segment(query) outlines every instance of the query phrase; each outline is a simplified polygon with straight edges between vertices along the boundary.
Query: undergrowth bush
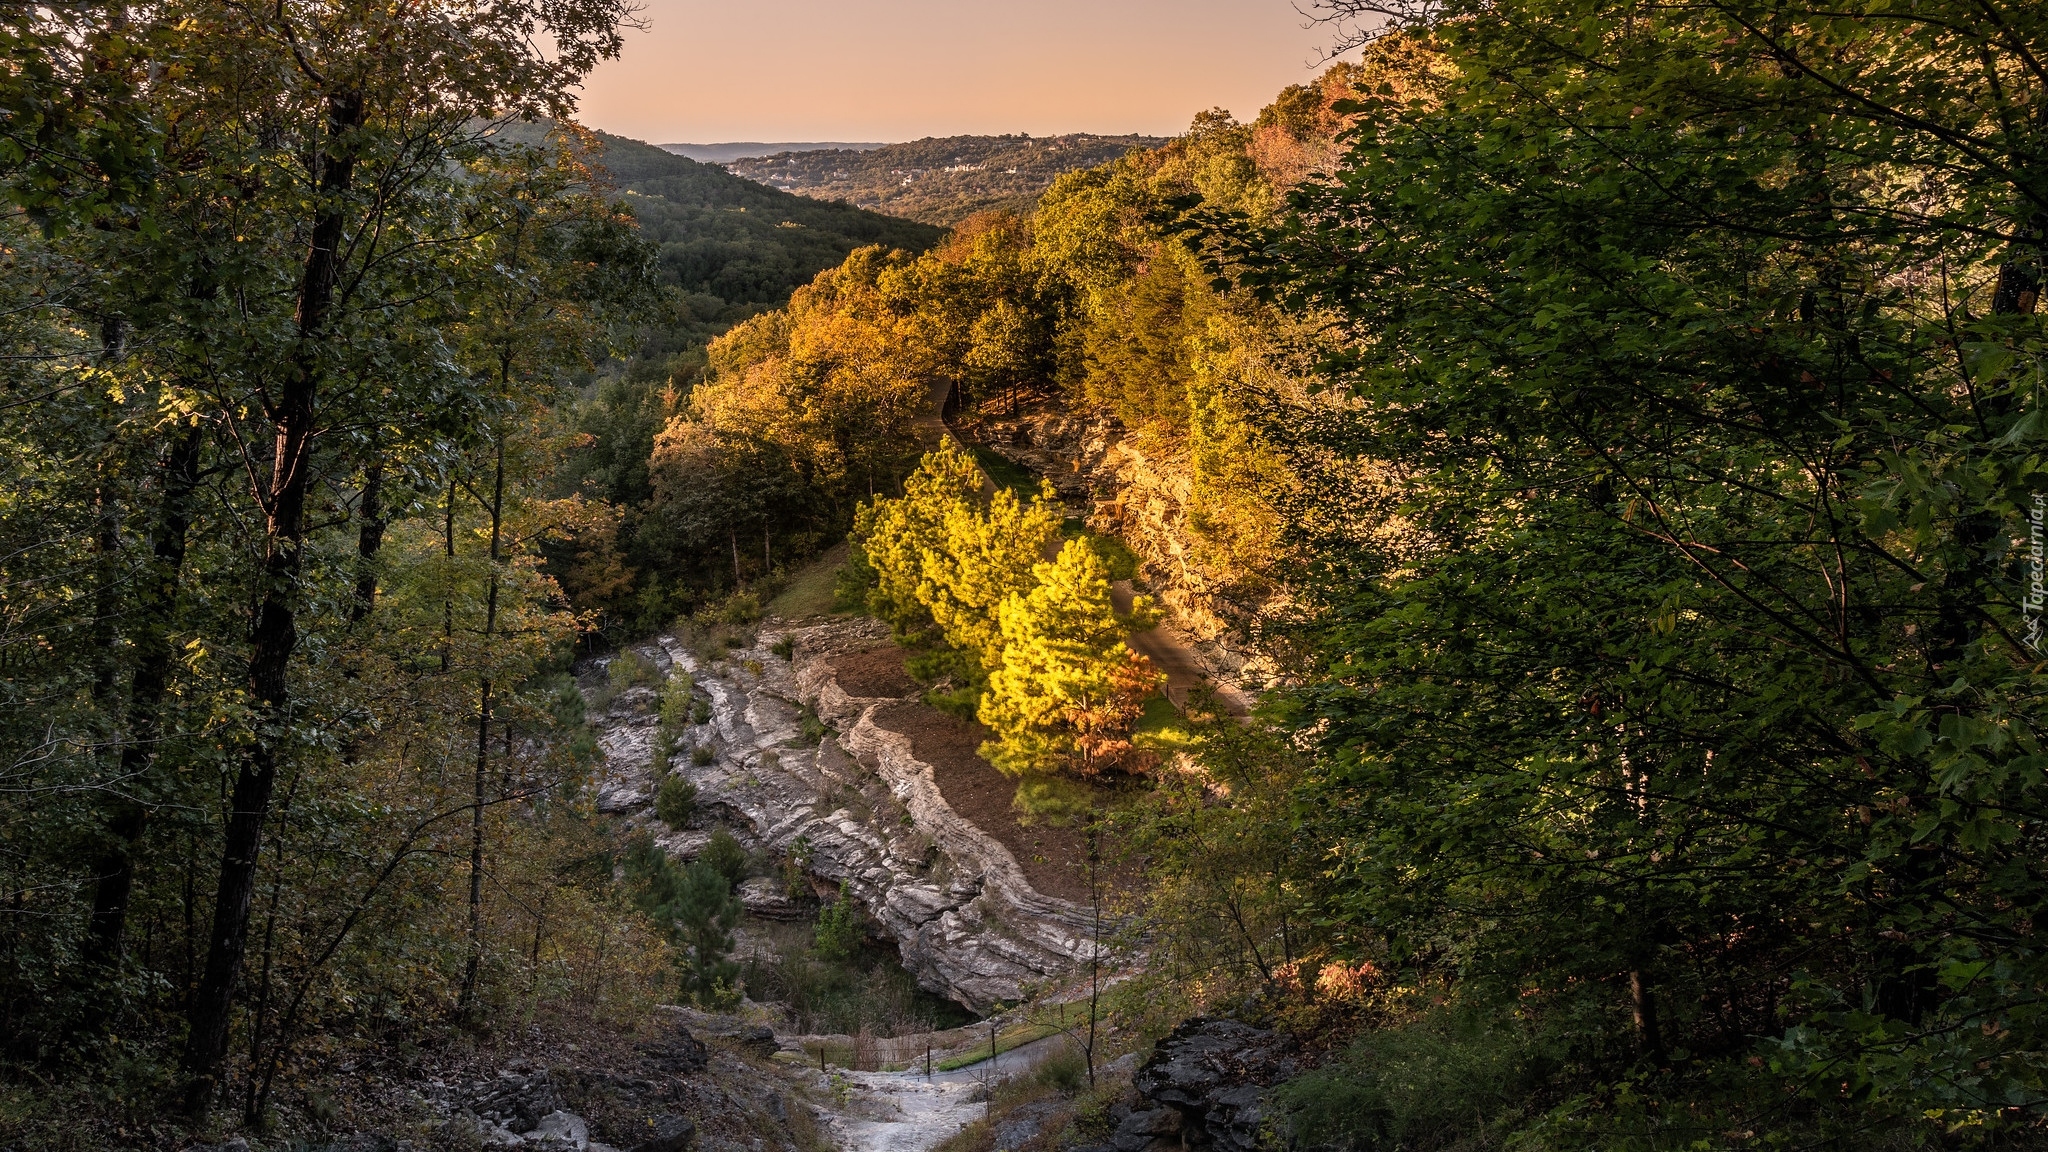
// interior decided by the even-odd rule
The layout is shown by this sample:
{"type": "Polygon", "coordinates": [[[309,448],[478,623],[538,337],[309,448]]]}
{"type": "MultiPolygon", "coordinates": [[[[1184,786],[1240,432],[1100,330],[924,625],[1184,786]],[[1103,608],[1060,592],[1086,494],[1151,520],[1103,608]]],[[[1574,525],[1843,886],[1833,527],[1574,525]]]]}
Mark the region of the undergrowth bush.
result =
{"type": "Polygon", "coordinates": [[[694,784],[678,775],[671,775],[664,780],[657,793],[655,809],[657,817],[672,829],[682,829],[694,815],[696,809],[697,789],[694,784]]]}
{"type": "Polygon", "coordinates": [[[698,861],[707,865],[723,877],[729,886],[737,886],[746,876],[748,865],[747,853],[728,829],[720,825],[713,833],[709,841],[699,855],[698,861]]]}
{"type": "Polygon", "coordinates": [[[1290,1146],[1376,1150],[1499,1147],[1498,1132],[1522,1118],[1522,1110],[1559,1063],[1555,1042],[1524,1023],[1493,1014],[1441,1009],[1403,1026],[1370,1033],[1356,1041],[1339,1059],[1282,1085],[1275,1093],[1275,1111],[1290,1146]]]}
{"type": "Polygon", "coordinates": [[[857,903],[852,900],[846,885],[842,883],[837,900],[821,910],[814,938],[816,955],[828,961],[843,961],[852,957],[859,949],[866,936],[863,913],[857,903]]]}

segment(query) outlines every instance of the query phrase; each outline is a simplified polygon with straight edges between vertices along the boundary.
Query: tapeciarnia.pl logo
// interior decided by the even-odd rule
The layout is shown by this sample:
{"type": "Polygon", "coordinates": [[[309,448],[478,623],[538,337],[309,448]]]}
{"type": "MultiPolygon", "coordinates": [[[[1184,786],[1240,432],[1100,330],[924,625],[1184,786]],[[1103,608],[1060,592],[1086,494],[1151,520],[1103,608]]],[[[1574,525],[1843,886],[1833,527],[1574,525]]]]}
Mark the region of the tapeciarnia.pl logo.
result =
{"type": "Polygon", "coordinates": [[[2044,518],[2048,518],[2048,494],[2035,493],[2032,498],[2032,507],[2029,515],[2030,535],[2029,559],[2030,579],[2027,594],[2023,601],[2023,613],[2026,625],[2025,642],[2038,653],[2042,649],[2042,614],[2044,602],[2048,602],[2048,580],[2044,580],[2044,555],[2048,550],[2044,544],[2044,518]]]}

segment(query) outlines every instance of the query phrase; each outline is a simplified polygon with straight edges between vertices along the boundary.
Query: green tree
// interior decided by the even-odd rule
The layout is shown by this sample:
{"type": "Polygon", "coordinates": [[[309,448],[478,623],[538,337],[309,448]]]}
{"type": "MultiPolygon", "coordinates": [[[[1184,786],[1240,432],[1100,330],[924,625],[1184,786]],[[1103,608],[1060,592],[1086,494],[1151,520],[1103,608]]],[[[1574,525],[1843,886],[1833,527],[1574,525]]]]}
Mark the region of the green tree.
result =
{"type": "Polygon", "coordinates": [[[732,931],[745,911],[738,896],[733,893],[727,877],[706,861],[699,860],[684,869],[672,902],[665,907],[664,914],[672,915],[678,926],[687,968],[687,989],[700,1004],[719,1007],[736,997],[739,966],[728,959],[733,945],[732,931]]]}
{"type": "Polygon", "coordinates": [[[866,935],[865,918],[858,904],[851,897],[843,883],[836,900],[821,909],[814,936],[815,953],[823,960],[838,962],[849,960],[857,953],[866,935]]]}
{"type": "Polygon", "coordinates": [[[1112,712],[1126,733],[1157,683],[1147,664],[1122,644],[1129,625],[1114,611],[1106,570],[1099,555],[1085,540],[1068,540],[1054,562],[1036,565],[1034,586],[1024,594],[1010,593],[999,608],[1003,643],[1000,664],[992,673],[978,714],[994,733],[980,753],[1005,774],[1022,777],[1045,776],[1064,771],[1092,774],[1118,758],[1103,754],[1115,739],[1117,723],[1097,720],[1094,714],[1112,712]]]}
{"type": "MultiPolygon", "coordinates": [[[[2046,893],[2038,822],[2040,677],[2016,560],[2042,467],[2036,428],[2042,152],[2032,129],[2043,103],[2038,5],[1931,5],[1898,22],[1884,6],[1734,2],[1653,9],[1518,2],[1432,8],[1428,28],[1455,72],[1401,94],[1377,93],[1337,179],[1296,192],[1294,221],[1238,251],[1250,276],[1304,316],[1341,317],[1329,371],[1345,393],[1312,440],[1351,469],[1400,476],[1409,531],[1340,518],[1342,490],[1327,492],[1313,633],[1322,673],[1299,699],[1324,753],[1307,793],[1333,921],[1496,1012],[1605,1013],[1623,1029],[1585,1046],[1599,1083],[1639,1059],[1649,1096],[1699,1094],[1694,1114],[1735,1116],[1804,1088],[1813,1110],[1774,1122],[1837,1137],[1881,1116],[1979,1124],[2044,1101],[2043,956],[2013,917],[2046,893]]],[[[1573,1105],[1554,1118],[1558,1141],[1594,1146],[1650,1131],[1655,1104],[1628,1104],[1600,1117],[1573,1105]]]]}
{"type": "Polygon", "coordinates": [[[698,790],[694,784],[679,775],[671,774],[664,778],[657,792],[655,806],[657,818],[674,830],[685,827],[695,813],[698,790]]]}

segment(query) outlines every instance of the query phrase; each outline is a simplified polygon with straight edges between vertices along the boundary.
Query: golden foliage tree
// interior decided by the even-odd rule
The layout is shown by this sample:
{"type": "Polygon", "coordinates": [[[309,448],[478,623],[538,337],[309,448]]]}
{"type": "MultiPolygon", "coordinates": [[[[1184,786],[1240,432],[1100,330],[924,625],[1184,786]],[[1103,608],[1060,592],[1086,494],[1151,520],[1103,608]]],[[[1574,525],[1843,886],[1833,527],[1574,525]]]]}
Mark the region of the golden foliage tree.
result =
{"type": "Polygon", "coordinates": [[[1003,653],[981,704],[980,717],[995,735],[981,747],[981,754],[1006,774],[1023,777],[1068,772],[1093,775],[1107,767],[1131,764],[1126,736],[1158,682],[1145,658],[1132,653],[1122,641],[1128,625],[1114,610],[1107,571],[1098,553],[1084,540],[1069,540],[1053,562],[1036,564],[1032,589],[1007,596],[999,609],[1003,653]]]}

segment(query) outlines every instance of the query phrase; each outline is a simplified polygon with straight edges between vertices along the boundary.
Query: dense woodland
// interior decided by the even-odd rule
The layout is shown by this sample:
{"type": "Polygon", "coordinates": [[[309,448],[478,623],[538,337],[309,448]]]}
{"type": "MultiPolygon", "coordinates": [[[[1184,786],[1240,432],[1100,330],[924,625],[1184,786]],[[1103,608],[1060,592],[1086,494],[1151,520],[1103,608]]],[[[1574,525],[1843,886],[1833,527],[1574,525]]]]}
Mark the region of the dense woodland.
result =
{"type": "MultiPolygon", "coordinates": [[[[25,1147],[170,1146],[212,1113],[283,1141],[313,1131],[356,1056],[543,1018],[631,1014],[660,998],[731,1004],[748,977],[726,959],[738,865],[725,845],[681,867],[590,812],[591,741],[572,661],[678,619],[701,628],[751,620],[794,569],[848,539],[838,605],[890,623],[934,703],[981,718],[1024,812],[1119,846],[1129,930],[1108,1010],[1138,1037],[1197,1014],[1239,1015],[1301,1036],[1305,1070],[1275,1090],[1268,1139],[1287,1148],[2034,1148],[2048,1135],[2042,716],[2043,254],[2048,228],[2048,11],[2002,0],[1566,5],[1542,0],[1318,6],[1346,59],[1245,122],[1206,112],[1180,138],[1060,175],[1027,210],[973,214],[945,232],[765,189],[657,150],[574,130],[571,92],[632,13],[606,0],[419,9],[297,2],[261,12],[197,0],[145,9],[77,3],[0,14],[1,260],[0,461],[0,1138],[25,1147]],[[959,424],[1048,409],[1118,437],[1178,483],[1187,513],[1174,559],[1271,665],[1256,712],[1161,707],[1156,672],[1124,645],[1157,609],[1115,610],[1111,581],[1167,582],[1163,559],[1076,519],[989,453],[925,447],[938,395],[959,424]]],[[[843,900],[817,941],[850,950],[843,900]]],[[[668,684],[661,724],[697,706],[668,684]]]]}
{"type": "Polygon", "coordinates": [[[1138,135],[1106,136],[1079,133],[1035,138],[1025,135],[943,137],[873,147],[802,150],[738,159],[725,166],[737,175],[804,196],[843,201],[897,216],[943,226],[953,226],[981,211],[1028,212],[1037,196],[1060,174],[1103,164],[1134,148],[1154,148],[1166,140],[1138,135]]]}

